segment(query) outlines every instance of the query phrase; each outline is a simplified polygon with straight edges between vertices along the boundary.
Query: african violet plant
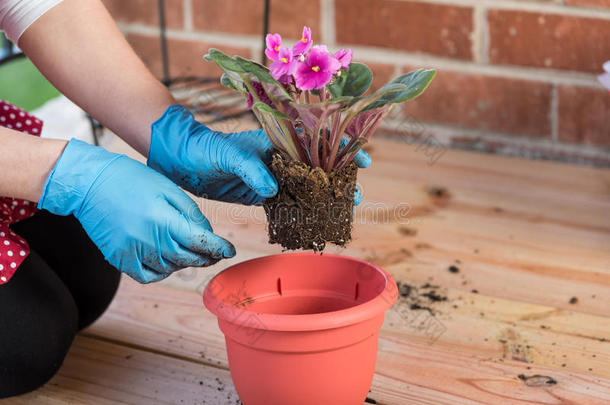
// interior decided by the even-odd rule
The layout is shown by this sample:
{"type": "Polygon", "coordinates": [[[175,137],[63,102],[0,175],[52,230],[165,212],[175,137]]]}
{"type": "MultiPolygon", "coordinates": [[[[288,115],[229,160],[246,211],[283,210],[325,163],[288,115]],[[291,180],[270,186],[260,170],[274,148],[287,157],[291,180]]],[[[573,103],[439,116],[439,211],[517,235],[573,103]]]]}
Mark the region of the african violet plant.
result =
{"type": "Polygon", "coordinates": [[[205,58],[216,63],[224,72],[221,81],[224,85],[242,93],[263,127],[274,147],[289,157],[312,167],[321,167],[327,172],[345,167],[357,152],[368,140],[394,104],[405,102],[419,96],[427,87],[435,75],[435,71],[419,69],[395,78],[372,94],[364,95],[370,86],[373,76],[371,71],[365,64],[352,62],[352,49],[342,49],[332,55],[325,45],[313,45],[310,28],[304,27],[302,37],[292,48],[283,45],[280,34],[267,34],[265,55],[273,62],[269,68],[238,56],[231,57],[215,49],[210,49],[205,58]],[[340,149],[341,140],[346,135],[349,140],[347,146],[340,149]]]}
{"type": "Polygon", "coordinates": [[[321,251],[327,241],[343,245],[350,239],[354,195],[337,190],[347,185],[355,187],[356,168],[350,171],[350,162],[375,131],[394,105],[416,98],[425,90],[435,75],[435,71],[419,69],[397,77],[376,91],[366,95],[373,78],[371,70],[364,64],[352,61],[352,49],[342,49],[333,54],[323,45],[313,45],[310,28],[304,27],[301,39],[291,47],[285,46],[279,34],[267,34],[265,53],[272,63],[269,68],[238,56],[231,57],[215,49],[210,49],[205,59],[216,63],[224,72],[221,78],[222,84],[241,93],[264,129],[273,147],[280,156],[273,157],[272,170],[278,179],[280,189],[277,197],[265,203],[269,224],[270,242],[278,242],[290,249],[303,247],[321,251]],[[296,213],[276,212],[281,204],[293,203],[300,206],[296,213]],[[307,206],[329,200],[327,210],[307,206]],[[289,170],[296,164],[305,166],[308,170],[289,170]],[[342,214],[336,214],[336,205],[342,205],[342,214]],[[302,189],[284,190],[299,184],[302,189]],[[289,176],[302,178],[290,181],[289,176]]]}

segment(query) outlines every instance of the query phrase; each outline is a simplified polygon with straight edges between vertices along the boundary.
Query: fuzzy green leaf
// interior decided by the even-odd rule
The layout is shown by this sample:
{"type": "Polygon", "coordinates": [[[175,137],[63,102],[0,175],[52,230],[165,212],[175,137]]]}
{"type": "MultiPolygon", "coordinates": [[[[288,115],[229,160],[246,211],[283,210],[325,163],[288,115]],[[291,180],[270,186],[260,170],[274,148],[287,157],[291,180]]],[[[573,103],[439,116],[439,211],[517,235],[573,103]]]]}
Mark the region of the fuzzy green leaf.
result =
{"type": "Polygon", "coordinates": [[[281,112],[262,102],[257,102],[253,104],[253,108],[256,108],[261,111],[264,112],[272,114],[275,118],[281,119],[285,119],[290,120],[289,116],[281,112]]]}
{"type": "Polygon", "coordinates": [[[369,110],[379,108],[385,105],[395,103],[401,103],[415,98],[423,93],[430,83],[436,74],[436,70],[430,70],[418,69],[396,78],[392,80],[380,89],[377,93],[396,84],[401,84],[405,86],[405,90],[397,92],[393,91],[386,94],[375,102],[367,106],[365,110],[369,110]]]}
{"type": "Polygon", "coordinates": [[[283,98],[287,98],[291,99],[290,95],[282,85],[271,76],[267,67],[264,66],[253,61],[247,60],[236,55],[233,59],[238,63],[239,63],[244,72],[250,73],[256,77],[258,81],[271,84],[278,89],[280,94],[283,98]]]}
{"type": "Polygon", "coordinates": [[[223,73],[220,79],[221,84],[228,88],[233,90],[237,90],[237,89],[229,77],[226,73],[223,73]]]}
{"type": "Polygon", "coordinates": [[[242,67],[240,63],[222,52],[213,48],[209,48],[208,54],[204,55],[204,59],[211,61],[215,63],[225,71],[231,71],[235,72],[244,73],[245,72],[242,67]]]}
{"type": "Polygon", "coordinates": [[[378,90],[374,93],[363,97],[354,97],[348,105],[350,106],[349,109],[350,113],[354,114],[362,111],[371,110],[370,106],[377,103],[382,99],[392,94],[397,94],[406,91],[407,89],[406,85],[399,83],[388,83],[382,88],[378,90]]]}
{"type": "Polygon", "coordinates": [[[347,70],[343,70],[333,83],[327,86],[333,98],[348,96],[356,97],[365,93],[370,86],[373,76],[371,70],[365,64],[354,62],[352,62],[347,70]]]}

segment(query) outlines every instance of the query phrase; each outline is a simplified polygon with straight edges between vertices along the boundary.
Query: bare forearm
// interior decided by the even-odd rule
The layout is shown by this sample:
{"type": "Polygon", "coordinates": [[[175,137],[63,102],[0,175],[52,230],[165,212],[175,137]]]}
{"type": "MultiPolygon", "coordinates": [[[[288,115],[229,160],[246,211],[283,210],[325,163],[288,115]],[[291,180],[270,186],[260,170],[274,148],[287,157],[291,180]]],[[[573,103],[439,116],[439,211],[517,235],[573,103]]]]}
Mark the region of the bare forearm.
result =
{"type": "Polygon", "coordinates": [[[44,184],[56,162],[66,146],[67,141],[48,139],[42,139],[2,127],[0,127],[0,161],[2,165],[0,169],[0,196],[14,197],[34,201],[38,201],[42,193],[44,184]]]}
{"type": "Polygon", "coordinates": [[[64,94],[107,127],[124,139],[144,155],[148,153],[150,137],[150,125],[175,101],[167,90],[148,70],[132,50],[99,0],[66,0],[53,8],[28,28],[19,40],[19,45],[45,76],[64,94]]]}

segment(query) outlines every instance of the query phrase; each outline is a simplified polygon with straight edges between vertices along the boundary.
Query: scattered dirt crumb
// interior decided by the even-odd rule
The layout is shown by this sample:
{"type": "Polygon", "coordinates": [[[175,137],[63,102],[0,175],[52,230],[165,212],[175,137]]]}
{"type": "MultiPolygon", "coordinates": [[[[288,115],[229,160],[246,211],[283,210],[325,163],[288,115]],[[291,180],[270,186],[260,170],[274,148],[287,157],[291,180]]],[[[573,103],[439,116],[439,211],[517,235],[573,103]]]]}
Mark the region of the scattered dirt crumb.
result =
{"type": "Polygon", "coordinates": [[[432,308],[433,304],[440,302],[447,301],[446,295],[440,290],[440,286],[426,283],[418,287],[404,282],[398,281],[397,284],[401,302],[405,304],[412,310],[425,310],[433,315],[439,311],[432,308]]]}
{"type": "Polygon", "coordinates": [[[417,235],[417,229],[408,227],[406,226],[400,226],[398,229],[398,231],[401,235],[406,236],[413,236],[417,235]]]}
{"type": "Polygon", "coordinates": [[[449,192],[445,187],[439,186],[428,186],[426,190],[428,194],[432,197],[440,198],[449,197],[450,193],[449,192]]]}
{"type": "Polygon", "coordinates": [[[442,207],[447,206],[451,198],[451,194],[445,187],[439,186],[429,186],[426,190],[429,197],[435,205],[442,207]]]}
{"type": "Polygon", "coordinates": [[[377,404],[377,401],[369,397],[368,397],[365,399],[365,403],[373,404],[377,404]]]}
{"type": "Polygon", "coordinates": [[[574,296],[575,297],[570,298],[569,302],[570,304],[574,304],[578,303],[578,298],[574,296]]]}
{"type": "Polygon", "coordinates": [[[475,294],[477,294],[480,292],[476,289],[472,289],[471,292],[475,294]]]}
{"type": "Polygon", "coordinates": [[[433,246],[427,243],[417,243],[415,246],[416,249],[431,249],[432,247],[433,246]]]}
{"type": "Polygon", "coordinates": [[[450,267],[449,265],[448,271],[452,273],[457,273],[459,272],[459,268],[457,266],[453,265],[451,265],[450,267]]]}
{"type": "Polygon", "coordinates": [[[519,374],[518,377],[520,380],[524,381],[525,385],[530,386],[536,387],[543,386],[551,386],[557,384],[557,381],[553,378],[549,376],[539,375],[538,374],[530,376],[526,376],[523,374],[519,374]]]}

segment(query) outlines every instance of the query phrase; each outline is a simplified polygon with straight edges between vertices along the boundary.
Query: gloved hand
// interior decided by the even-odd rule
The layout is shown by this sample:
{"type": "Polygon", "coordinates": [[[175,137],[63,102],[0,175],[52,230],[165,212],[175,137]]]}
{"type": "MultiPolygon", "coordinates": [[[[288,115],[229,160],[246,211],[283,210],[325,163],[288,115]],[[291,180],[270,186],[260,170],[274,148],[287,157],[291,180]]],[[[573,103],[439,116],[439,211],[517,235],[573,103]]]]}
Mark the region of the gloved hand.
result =
{"type": "MultiPolygon", "coordinates": [[[[272,146],[263,130],[258,130],[236,133],[225,133],[214,131],[197,122],[189,111],[181,105],[173,105],[166,110],[162,117],[152,124],[151,144],[148,156],[148,165],[163,174],[182,187],[196,195],[227,202],[236,202],[248,205],[259,205],[267,198],[274,196],[277,192],[277,182],[265,163],[269,160],[268,151],[272,146]]],[[[370,157],[362,150],[356,156],[354,160],[359,167],[363,168],[370,165],[370,157]]],[[[357,190],[356,199],[360,195],[357,190]]]]}
{"type": "Polygon", "coordinates": [[[147,283],[161,280],[176,270],[189,266],[206,266],[235,255],[235,249],[230,242],[214,234],[210,225],[193,200],[168,179],[140,163],[125,156],[112,153],[98,147],[73,139],[68,144],[46,181],[38,207],[59,215],[74,215],[109,263],[141,283],[147,283]]]}

